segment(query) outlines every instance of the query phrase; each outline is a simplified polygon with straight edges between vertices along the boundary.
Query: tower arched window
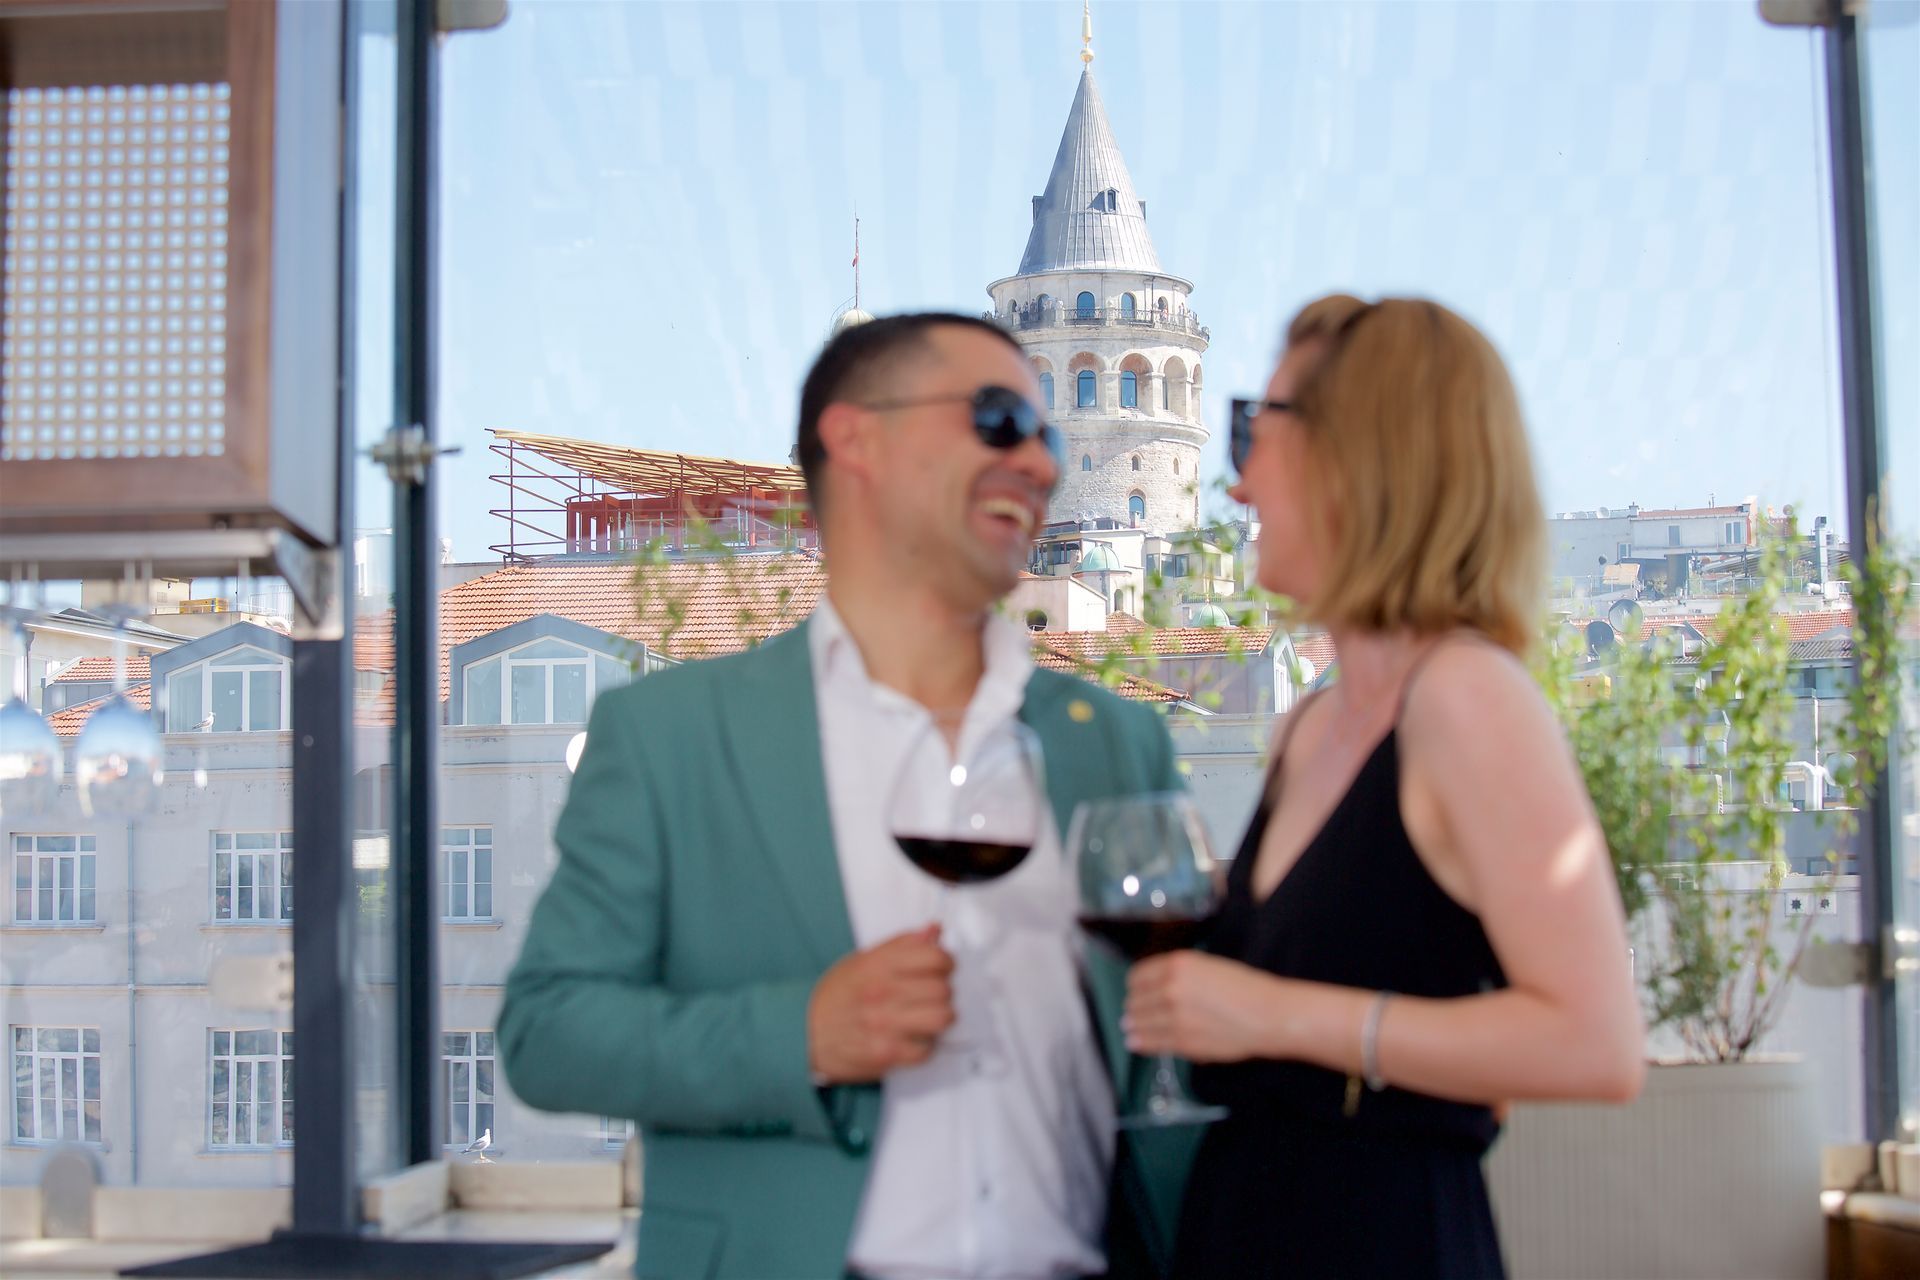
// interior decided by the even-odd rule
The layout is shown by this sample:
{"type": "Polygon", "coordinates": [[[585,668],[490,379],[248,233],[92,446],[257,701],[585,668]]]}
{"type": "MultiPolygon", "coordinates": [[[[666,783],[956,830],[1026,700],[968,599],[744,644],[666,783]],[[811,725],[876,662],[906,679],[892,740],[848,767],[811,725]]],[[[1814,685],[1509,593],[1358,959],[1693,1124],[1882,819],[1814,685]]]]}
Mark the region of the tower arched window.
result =
{"type": "Polygon", "coordinates": [[[1138,378],[1136,373],[1130,369],[1121,373],[1120,386],[1120,402],[1123,407],[1132,408],[1138,408],[1138,378]]]}
{"type": "Polygon", "coordinates": [[[1133,522],[1137,524],[1144,520],[1146,513],[1146,506],[1144,496],[1136,492],[1128,498],[1128,510],[1133,522]]]}
{"type": "Polygon", "coordinates": [[[1080,467],[1081,471],[1085,472],[1089,472],[1093,469],[1090,454],[1082,456],[1080,467]]]}
{"type": "Polygon", "coordinates": [[[1095,298],[1091,292],[1083,291],[1077,296],[1076,309],[1077,317],[1081,319],[1092,319],[1095,311],[1095,298]]]}
{"type": "Polygon", "coordinates": [[[1132,458],[1131,462],[1132,470],[1136,472],[1141,470],[1141,463],[1140,459],[1137,455],[1132,458]]]}
{"type": "Polygon", "coordinates": [[[1096,406],[1096,375],[1092,370],[1082,369],[1077,376],[1077,408],[1092,408],[1096,406]]]}
{"type": "Polygon", "coordinates": [[[1163,377],[1161,382],[1162,396],[1162,411],[1170,410],[1170,392],[1168,380],[1163,377]]]}
{"type": "Polygon", "coordinates": [[[1121,313],[1123,320],[1131,322],[1136,318],[1136,301],[1132,293],[1121,295],[1121,313]]]}
{"type": "Polygon", "coordinates": [[[1052,372],[1046,372],[1039,375],[1039,379],[1044,407],[1050,409],[1054,408],[1054,378],[1052,372]]]}

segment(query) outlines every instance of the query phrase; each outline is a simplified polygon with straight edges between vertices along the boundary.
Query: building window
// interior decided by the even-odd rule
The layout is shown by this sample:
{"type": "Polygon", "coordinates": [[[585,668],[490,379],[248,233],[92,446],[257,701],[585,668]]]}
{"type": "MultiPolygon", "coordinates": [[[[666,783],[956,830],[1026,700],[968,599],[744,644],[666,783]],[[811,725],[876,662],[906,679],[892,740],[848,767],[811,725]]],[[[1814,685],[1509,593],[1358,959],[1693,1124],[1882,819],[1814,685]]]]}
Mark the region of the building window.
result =
{"type": "Polygon", "coordinates": [[[14,835],[13,842],[15,881],[14,922],[21,924],[87,924],[96,923],[95,837],[90,835],[14,835]]]}
{"type": "Polygon", "coordinates": [[[601,1120],[604,1145],[611,1148],[622,1148],[631,1140],[635,1127],[632,1119],[602,1116],[601,1120]]]}
{"type": "Polygon", "coordinates": [[[1122,294],[1120,306],[1122,318],[1130,322],[1136,319],[1137,307],[1135,298],[1131,293],[1122,294]]]}
{"type": "Polygon", "coordinates": [[[1161,383],[1162,395],[1162,411],[1170,410],[1170,386],[1168,381],[1164,376],[1161,383]]]}
{"type": "Polygon", "coordinates": [[[218,922],[241,923],[285,922],[291,920],[292,888],[292,832],[214,832],[213,837],[213,919],[218,922]]]}
{"type": "Polygon", "coordinates": [[[1093,468],[1090,453],[1082,457],[1080,469],[1084,472],[1090,472],[1093,468]]]}
{"type": "Polygon", "coordinates": [[[1076,303],[1076,317],[1082,319],[1090,319],[1094,317],[1096,308],[1094,295],[1089,292],[1083,291],[1078,296],[1076,303]]]}
{"type": "Polygon", "coordinates": [[[450,920],[493,920],[492,880],[493,836],[492,827],[443,827],[442,850],[442,880],[445,891],[444,918],[450,920]]]}
{"type": "Polygon", "coordinates": [[[1138,379],[1136,373],[1130,370],[1122,372],[1120,380],[1120,402],[1123,407],[1130,408],[1138,408],[1138,379]]]}
{"type": "Polygon", "coordinates": [[[447,1133],[450,1146],[463,1147],[490,1133],[494,1112],[494,1083],[495,1055],[493,1032],[480,1031],[443,1032],[443,1088],[449,1110],[447,1133]]]}
{"type": "Polygon", "coordinates": [[[1140,457],[1136,455],[1131,458],[1131,469],[1136,472],[1142,470],[1140,457]]]}
{"type": "Polygon", "coordinates": [[[100,1032],[96,1029],[16,1026],[11,1029],[13,1053],[14,1140],[32,1143],[79,1142],[102,1143],[100,1032]]]}
{"type": "Polygon", "coordinates": [[[1628,543],[1622,542],[1617,545],[1617,550],[1616,563],[1625,562],[1629,557],[1630,551],[1630,547],[1628,543]]]}
{"type": "Polygon", "coordinates": [[[1730,521],[1725,524],[1724,539],[1726,544],[1736,546],[1744,545],[1745,540],[1743,523],[1730,521]]]}
{"type": "Polygon", "coordinates": [[[1128,508],[1130,516],[1136,525],[1145,519],[1146,511],[1146,505],[1143,495],[1135,493],[1128,498],[1128,508]]]}
{"type": "Polygon", "coordinates": [[[293,1032],[268,1029],[218,1030],[211,1032],[209,1145],[215,1148],[250,1148],[292,1144],[293,1140],[293,1032]]]}
{"type": "Polygon", "coordinates": [[[632,675],[629,663],[558,640],[541,639],[464,668],[464,724],[585,724],[593,696],[629,681],[632,675]]]}
{"type": "Polygon", "coordinates": [[[288,724],[286,662],[275,655],[250,647],[243,647],[168,676],[167,732],[208,732],[279,731],[288,724]]]}
{"type": "Polygon", "coordinates": [[[1054,408],[1054,376],[1049,372],[1039,374],[1039,379],[1044,407],[1048,409],[1054,408]]]}
{"type": "Polygon", "coordinates": [[[1077,376],[1077,408],[1093,408],[1096,404],[1096,374],[1091,370],[1081,370],[1077,376]]]}
{"type": "Polygon", "coordinates": [[[1677,547],[1681,545],[1681,527],[1678,525],[1668,525],[1668,545],[1671,547],[1677,547]]]}
{"type": "Polygon", "coordinates": [[[1032,632],[1044,632],[1049,624],[1048,615],[1042,610],[1029,610],[1024,621],[1028,630],[1032,632]]]}

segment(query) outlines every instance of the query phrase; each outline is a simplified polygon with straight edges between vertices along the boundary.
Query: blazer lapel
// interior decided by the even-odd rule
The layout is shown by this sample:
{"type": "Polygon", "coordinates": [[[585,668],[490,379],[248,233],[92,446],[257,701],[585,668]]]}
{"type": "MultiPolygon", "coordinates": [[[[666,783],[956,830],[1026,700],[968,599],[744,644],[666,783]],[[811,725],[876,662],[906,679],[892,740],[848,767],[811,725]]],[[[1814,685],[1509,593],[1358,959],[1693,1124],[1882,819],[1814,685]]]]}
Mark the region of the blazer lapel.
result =
{"type": "MultiPolygon", "coordinates": [[[[1076,696],[1074,689],[1041,679],[1037,672],[1019,716],[1041,741],[1046,786],[1056,819],[1064,857],[1072,854],[1065,846],[1074,810],[1082,800],[1117,794],[1126,789],[1126,780],[1118,775],[1122,763],[1112,756],[1107,729],[1100,724],[1093,700],[1076,696]]],[[[1094,1015],[1094,1031],[1122,1107],[1126,1105],[1133,1061],[1118,1030],[1125,997],[1125,963],[1095,945],[1084,948],[1083,980],[1094,1015]]]]}
{"type": "Polygon", "coordinates": [[[804,623],[768,641],[742,663],[737,678],[720,686],[720,730],[734,764],[735,794],[714,796],[714,803],[743,803],[755,821],[770,859],[786,889],[824,968],[853,950],[854,942],[835,848],[823,763],[807,627],[804,623]]]}

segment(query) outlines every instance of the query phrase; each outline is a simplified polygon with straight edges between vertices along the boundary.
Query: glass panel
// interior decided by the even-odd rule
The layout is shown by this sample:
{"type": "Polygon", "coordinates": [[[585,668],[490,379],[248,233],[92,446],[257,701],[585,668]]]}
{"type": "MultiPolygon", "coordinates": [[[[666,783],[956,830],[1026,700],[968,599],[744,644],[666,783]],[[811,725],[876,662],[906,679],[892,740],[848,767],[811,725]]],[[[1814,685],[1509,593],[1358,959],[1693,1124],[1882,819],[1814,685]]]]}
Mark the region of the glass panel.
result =
{"type": "Polygon", "coordinates": [[[583,724],[587,718],[586,663],[567,662],[552,664],[553,703],[552,722],[558,724],[583,724]]]}
{"type": "Polygon", "coordinates": [[[282,660],[273,653],[252,646],[242,646],[209,659],[210,666],[273,666],[282,660]]]}
{"type": "Polygon", "coordinates": [[[1137,375],[1132,371],[1126,371],[1121,374],[1120,391],[1120,400],[1123,407],[1138,408],[1138,388],[1137,375]]]}
{"type": "Polygon", "coordinates": [[[237,732],[243,730],[243,703],[245,674],[237,671],[213,672],[212,683],[213,732],[237,732]]]}
{"type": "Polygon", "coordinates": [[[603,655],[596,655],[594,661],[596,697],[600,694],[625,684],[631,679],[631,670],[626,662],[603,655]]]}
{"type": "Polygon", "coordinates": [[[501,724],[500,668],[502,664],[498,658],[466,668],[466,688],[463,720],[468,724],[501,724]]]}
{"type": "Polygon", "coordinates": [[[584,656],[582,651],[578,646],[552,639],[542,639],[514,650],[508,657],[513,661],[557,658],[564,659],[578,659],[584,656]]]}
{"type": "MultiPolygon", "coordinates": [[[[1865,124],[1868,217],[1871,231],[1878,404],[1883,423],[1885,503],[1892,538],[1910,556],[1920,550],[1920,364],[1913,355],[1920,347],[1920,143],[1916,142],[1914,102],[1920,99],[1920,25],[1914,5],[1866,5],[1859,26],[1865,124]]],[[[1904,627],[1900,719],[1907,746],[1890,781],[1896,928],[1920,932],[1920,661],[1916,661],[1917,619],[1910,601],[1904,627]]],[[[1920,967],[1899,972],[1895,990],[1901,1142],[1920,1141],[1920,967]]]]}
{"type": "Polygon", "coordinates": [[[195,729],[204,714],[203,705],[203,670],[197,667],[188,671],[175,674],[168,679],[168,728],[170,732],[187,732],[195,729]]]}
{"type": "Polygon", "coordinates": [[[48,835],[38,837],[36,842],[39,852],[50,853],[73,852],[76,848],[76,837],[69,835],[48,835]]]}
{"type": "Polygon", "coordinates": [[[282,671],[250,671],[248,680],[249,700],[248,728],[257,731],[272,731],[282,728],[282,671]]]}
{"type": "Polygon", "coordinates": [[[510,665],[511,705],[511,724],[547,723],[546,690],[548,667],[543,664],[533,665],[510,665]]]}

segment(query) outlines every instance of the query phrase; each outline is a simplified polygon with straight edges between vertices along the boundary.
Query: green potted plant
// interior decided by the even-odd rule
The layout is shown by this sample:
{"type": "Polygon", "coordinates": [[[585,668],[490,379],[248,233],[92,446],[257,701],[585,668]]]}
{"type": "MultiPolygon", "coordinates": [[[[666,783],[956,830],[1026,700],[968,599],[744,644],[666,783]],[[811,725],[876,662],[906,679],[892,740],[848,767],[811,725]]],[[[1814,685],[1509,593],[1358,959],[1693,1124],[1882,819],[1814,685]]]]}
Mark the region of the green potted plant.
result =
{"type": "MultiPolygon", "coordinates": [[[[1820,1267],[1819,1136],[1814,1076],[1805,1061],[1762,1055],[1763,1038],[1778,1025],[1819,916],[1787,909],[1790,886],[1808,897],[1830,896],[1859,820],[1852,807],[1824,808],[1828,789],[1818,770],[1809,774],[1809,806],[1822,808],[1818,819],[1795,818],[1785,790],[1795,751],[1791,647],[1780,609],[1790,589],[1791,532],[1762,542],[1751,591],[1725,606],[1706,650],[1691,655],[1632,634],[1601,664],[1584,669],[1565,645],[1549,647],[1540,675],[1564,723],[1608,843],[1629,927],[1654,1064],[1641,1099],[1628,1108],[1522,1107],[1490,1167],[1516,1273],[1532,1275],[1719,1276],[1816,1273],[1820,1267]],[[1819,876],[1794,875],[1787,857],[1788,827],[1815,822],[1828,853],[1819,876]]],[[[1855,680],[1845,693],[1846,715],[1826,733],[1836,754],[1857,761],[1856,786],[1877,777],[1897,722],[1898,616],[1913,605],[1911,567],[1872,537],[1851,572],[1855,680]]]]}

